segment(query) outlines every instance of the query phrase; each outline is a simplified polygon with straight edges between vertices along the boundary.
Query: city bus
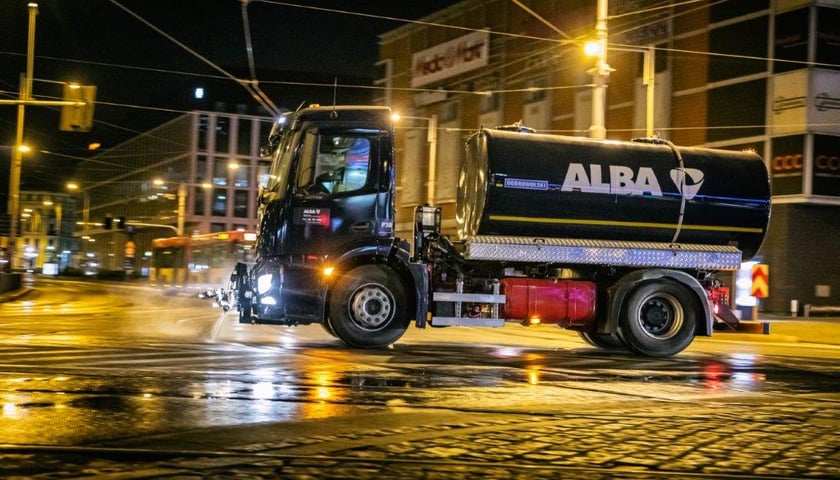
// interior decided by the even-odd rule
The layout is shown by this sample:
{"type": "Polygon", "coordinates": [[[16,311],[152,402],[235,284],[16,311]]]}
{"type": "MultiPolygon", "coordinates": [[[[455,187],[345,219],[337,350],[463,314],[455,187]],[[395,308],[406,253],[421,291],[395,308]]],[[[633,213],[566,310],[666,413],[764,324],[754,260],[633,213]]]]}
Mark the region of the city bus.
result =
{"type": "Polygon", "coordinates": [[[236,262],[252,262],[254,258],[255,233],[251,231],[225,231],[208,234],[152,239],[152,261],[149,273],[149,278],[152,285],[164,288],[176,288],[199,292],[226,285],[236,262]]]}

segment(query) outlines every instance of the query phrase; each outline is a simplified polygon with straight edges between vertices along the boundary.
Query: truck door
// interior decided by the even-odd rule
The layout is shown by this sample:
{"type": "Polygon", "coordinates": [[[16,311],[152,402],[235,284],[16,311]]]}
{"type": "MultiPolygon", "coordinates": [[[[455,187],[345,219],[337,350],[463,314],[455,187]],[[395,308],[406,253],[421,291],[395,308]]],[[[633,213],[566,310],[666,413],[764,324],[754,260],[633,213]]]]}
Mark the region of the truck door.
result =
{"type": "Polygon", "coordinates": [[[295,178],[290,227],[288,234],[287,253],[294,255],[338,255],[350,249],[370,243],[374,240],[381,221],[379,153],[382,149],[381,132],[361,129],[341,130],[311,129],[304,132],[295,178]]]}

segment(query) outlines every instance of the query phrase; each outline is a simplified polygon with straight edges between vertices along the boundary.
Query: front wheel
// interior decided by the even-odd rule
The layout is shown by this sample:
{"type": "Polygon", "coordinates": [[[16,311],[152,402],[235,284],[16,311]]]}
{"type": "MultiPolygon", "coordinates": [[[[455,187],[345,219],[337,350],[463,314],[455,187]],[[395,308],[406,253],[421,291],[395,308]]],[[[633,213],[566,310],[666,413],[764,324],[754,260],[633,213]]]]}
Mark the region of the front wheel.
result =
{"type": "Polygon", "coordinates": [[[662,279],[641,284],[632,291],[624,302],[619,319],[619,333],[624,343],[630,348],[640,354],[655,357],[667,357],[680,352],[692,342],[701,307],[697,299],[688,289],[673,281],[662,279]]]}
{"type": "Polygon", "coordinates": [[[409,321],[407,297],[404,286],[395,272],[388,267],[377,265],[365,265],[356,268],[344,275],[337,283],[330,299],[330,313],[329,324],[336,336],[351,346],[365,348],[377,348],[389,345],[401,337],[407,328],[409,321]]]}

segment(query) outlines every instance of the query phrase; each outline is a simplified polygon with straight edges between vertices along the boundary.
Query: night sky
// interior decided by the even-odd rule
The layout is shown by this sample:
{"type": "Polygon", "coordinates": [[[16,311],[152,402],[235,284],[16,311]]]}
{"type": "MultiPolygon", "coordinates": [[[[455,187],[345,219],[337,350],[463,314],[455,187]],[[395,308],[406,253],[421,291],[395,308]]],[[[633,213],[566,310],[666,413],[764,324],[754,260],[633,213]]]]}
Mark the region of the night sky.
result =
{"type": "MultiPolygon", "coordinates": [[[[242,79],[250,76],[240,0],[40,0],[36,26],[34,97],[41,99],[61,97],[61,85],[47,81],[70,81],[97,86],[94,129],[88,133],[60,132],[58,107],[27,107],[25,140],[41,152],[24,159],[22,189],[57,189],[73,174],[74,158],[89,156],[88,143],[101,142],[104,149],[151,128],[191,108],[212,109],[212,105],[190,105],[192,88],[199,84],[233,104],[247,102],[259,113],[245,89],[132,15],[126,8],[221,68],[242,79]]],[[[292,2],[251,0],[247,7],[257,77],[279,108],[295,108],[302,101],[327,103],[332,101],[333,89],[270,85],[269,80],[306,83],[337,83],[341,85],[370,85],[380,74],[373,65],[377,59],[377,35],[403,25],[407,22],[341,13],[350,12],[413,20],[458,2],[450,0],[394,1],[379,0],[331,1],[299,0],[292,2]]],[[[0,0],[0,99],[17,98],[20,74],[25,71],[28,15],[27,0],[0,0]]],[[[0,104],[0,196],[6,193],[17,108],[0,104]]],[[[338,88],[338,103],[356,102],[372,93],[362,89],[338,88]]]]}

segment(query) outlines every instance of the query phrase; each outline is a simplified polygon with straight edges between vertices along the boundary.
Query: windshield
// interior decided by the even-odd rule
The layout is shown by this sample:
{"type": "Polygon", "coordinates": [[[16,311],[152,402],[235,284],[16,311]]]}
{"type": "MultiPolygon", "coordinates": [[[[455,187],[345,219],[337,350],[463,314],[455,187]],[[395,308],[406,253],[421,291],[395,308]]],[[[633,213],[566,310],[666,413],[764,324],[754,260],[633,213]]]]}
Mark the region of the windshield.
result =
{"type": "Polygon", "coordinates": [[[293,140],[295,133],[289,129],[281,133],[277,143],[277,147],[274,151],[272,157],[272,163],[266,188],[266,191],[274,194],[276,198],[283,198],[287,189],[288,179],[293,152],[292,145],[296,144],[293,140]]]}

